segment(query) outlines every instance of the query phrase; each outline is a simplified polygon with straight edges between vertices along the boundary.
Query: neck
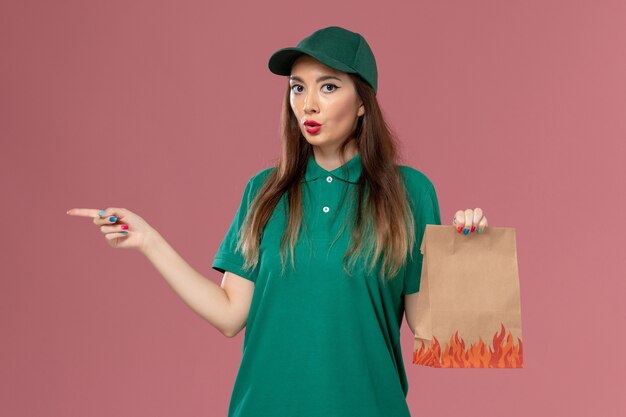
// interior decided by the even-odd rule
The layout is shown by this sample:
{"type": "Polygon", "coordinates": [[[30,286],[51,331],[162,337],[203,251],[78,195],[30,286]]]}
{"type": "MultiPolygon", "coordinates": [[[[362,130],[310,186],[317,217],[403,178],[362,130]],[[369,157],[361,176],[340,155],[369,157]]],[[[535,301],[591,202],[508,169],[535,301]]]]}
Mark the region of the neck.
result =
{"type": "Polygon", "coordinates": [[[328,171],[331,171],[343,165],[359,153],[355,140],[352,139],[342,155],[339,153],[339,146],[331,149],[313,145],[313,152],[317,164],[328,171]]]}

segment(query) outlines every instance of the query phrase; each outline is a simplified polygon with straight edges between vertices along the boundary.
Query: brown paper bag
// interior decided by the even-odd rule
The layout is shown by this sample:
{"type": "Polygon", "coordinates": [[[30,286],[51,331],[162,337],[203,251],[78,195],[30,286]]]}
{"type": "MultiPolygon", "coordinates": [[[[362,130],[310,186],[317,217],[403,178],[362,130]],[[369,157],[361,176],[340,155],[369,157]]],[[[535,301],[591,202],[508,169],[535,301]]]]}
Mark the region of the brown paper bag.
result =
{"type": "Polygon", "coordinates": [[[519,279],[514,228],[488,226],[482,234],[473,233],[469,236],[457,233],[456,227],[427,224],[420,249],[423,256],[420,288],[418,293],[418,314],[413,319],[416,324],[413,354],[413,364],[443,368],[523,368],[519,279]]]}

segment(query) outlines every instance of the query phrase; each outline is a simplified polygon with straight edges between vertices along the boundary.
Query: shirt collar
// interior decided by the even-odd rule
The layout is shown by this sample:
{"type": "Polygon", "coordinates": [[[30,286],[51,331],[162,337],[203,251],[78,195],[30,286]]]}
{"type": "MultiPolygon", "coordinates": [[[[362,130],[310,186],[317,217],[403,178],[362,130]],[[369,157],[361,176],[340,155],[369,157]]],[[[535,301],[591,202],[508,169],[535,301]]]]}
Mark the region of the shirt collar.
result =
{"type": "Polygon", "coordinates": [[[356,184],[360,177],[362,170],[362,162],[360,153],[357,154],[343,165],[331,171],[326,170],[316,163],[313,152],[311,153],[308,160],[304,180],[308,182],[316,179],[322,176],[328,176],[329,174],[345,181],[356,184]]]}

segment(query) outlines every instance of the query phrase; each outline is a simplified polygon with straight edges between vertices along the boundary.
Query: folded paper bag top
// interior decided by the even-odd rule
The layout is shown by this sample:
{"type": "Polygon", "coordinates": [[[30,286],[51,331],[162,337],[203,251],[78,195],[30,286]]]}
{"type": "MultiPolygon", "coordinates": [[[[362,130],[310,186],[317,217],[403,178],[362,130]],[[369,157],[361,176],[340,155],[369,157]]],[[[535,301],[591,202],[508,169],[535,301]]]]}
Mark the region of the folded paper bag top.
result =
{"type": "Polygon", "coordinates": [[[487,227],[484,233],[468,236],[456,233],[456,227],[427,224],[420,248],[423,259],[417,305],[417,316],[413,318],[415,335],[413,351],[413,364],[442,368],[523,368],[519,274],[518,269],[515,236],[515,229],[506,227],[487,227]]]}

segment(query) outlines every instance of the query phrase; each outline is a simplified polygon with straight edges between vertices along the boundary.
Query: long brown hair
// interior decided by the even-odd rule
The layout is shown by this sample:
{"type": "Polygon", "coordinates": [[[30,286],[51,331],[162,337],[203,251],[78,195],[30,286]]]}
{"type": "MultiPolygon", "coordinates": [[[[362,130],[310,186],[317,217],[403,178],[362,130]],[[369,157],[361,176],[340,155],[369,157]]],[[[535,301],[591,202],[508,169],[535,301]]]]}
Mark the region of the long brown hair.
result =
{"type": "MultiPolygon", "coordinates": [[[[358,195],[355,213],[345,218],[354,220],[351,233],[352,245],[343,257],[342,266],[349,275],[345,262],[349,258],[350,269],[363,253],[369,261],[369,273],[375,268],[381,254],[383,255],[379,273],[380,279],[391,279],[396,275],[412,252],[415,241],[415,226],[403,181],[397,163],[397,140],[384,119],[373,89],[358,75],[348,74],[353,81],[357,92],[365,107],[365,114],[359,117],[354,134],[349,136],[340,146],[341,158],[351,139],[355,138],[362,165],[362,173],[357,185],[358,195]]],[[[280,243],[280,255],[283,273],[288,244],[294,269],[294,250],[300,230],[303,210],[302,197],[302,182],[309,157],[313,151],[312,147],[303,136],[290,104],[290,87],[288,83],[282,106],[281,128],[282,153],[275,167],[271,171],[251,204],[240,230],[237,248],[243,254],[245,261],[244,269],[255,268],[258,264],[260,240],[262,233],[282,195],[287,191],[288,213],[287,224],[280,243]]]]}

